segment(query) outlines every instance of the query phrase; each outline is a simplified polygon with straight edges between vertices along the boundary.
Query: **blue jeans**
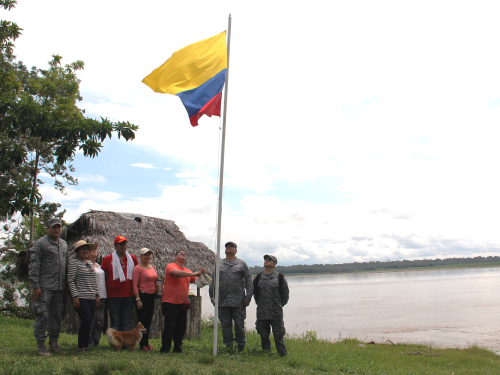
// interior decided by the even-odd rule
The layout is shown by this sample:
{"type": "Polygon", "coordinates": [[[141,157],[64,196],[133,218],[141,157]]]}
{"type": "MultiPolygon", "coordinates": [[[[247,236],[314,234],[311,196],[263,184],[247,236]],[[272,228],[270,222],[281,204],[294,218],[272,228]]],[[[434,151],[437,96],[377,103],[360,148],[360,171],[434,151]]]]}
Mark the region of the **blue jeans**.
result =
{"type": "Polygon", "coordinates": [[[110,327],[118,331],[130,331],[131,317],[134,306],[134,297],[133,296],[129,297],[111,297],[107,298],[107,305],[109,310],[110,320],[110,327]]]}

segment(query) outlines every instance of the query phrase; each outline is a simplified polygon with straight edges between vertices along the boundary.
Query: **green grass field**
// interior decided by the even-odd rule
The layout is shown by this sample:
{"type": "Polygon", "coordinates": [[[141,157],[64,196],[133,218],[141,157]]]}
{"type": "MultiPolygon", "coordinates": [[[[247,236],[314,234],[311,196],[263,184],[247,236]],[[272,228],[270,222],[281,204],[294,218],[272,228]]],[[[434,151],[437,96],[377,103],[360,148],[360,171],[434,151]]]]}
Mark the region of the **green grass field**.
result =
{"type": "Polygon", "coordinates": [[[317,340],[314,332],[309,332],[300,337],[288,338],[286,342],[289,355],[283,358],[277,355],[273,346],[273,353],[263,353],[260,349],[260,338],[254,331],[248,332],[246,349],[244,354],[229,354],[221,342],[219,346],[219,354],[216,358],[212,354],[213,329],[209,323],[205,323],[202,338],[184,341],[184,354],[159,355],[160,340],[152,340],[154,353],[134,352],[116,352],[109,347],[105,337],[98,348],[89,353],[77,354],[77,335],[61,334],[60,343],[65,353],[48,357],[38,357],[35,352],[36,346],[32,328],[32,321],[0,316],[0,373],[5,374],[67,374],[71,375],[84,374],[214,374],[404,374],[455,375],[478,374],[500,374],[500,357],[485,349],[474,347],[463,349],[438,349],[414,345],[365,345],[356,340],[346,339],[334,343],[317,340]]]}

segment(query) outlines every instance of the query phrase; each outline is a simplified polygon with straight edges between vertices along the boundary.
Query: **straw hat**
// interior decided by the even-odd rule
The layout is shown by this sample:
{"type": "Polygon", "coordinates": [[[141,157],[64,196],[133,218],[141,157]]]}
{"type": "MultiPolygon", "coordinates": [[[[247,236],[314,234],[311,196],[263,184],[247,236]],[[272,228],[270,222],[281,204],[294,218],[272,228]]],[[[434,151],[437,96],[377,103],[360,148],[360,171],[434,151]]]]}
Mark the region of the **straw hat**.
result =
{"type": "Polygon", "coordinates": [[[76,243],[75,242],[74,248],[75,252],[77,252],[79,248],[86,245],[88,246],[90,251],[96,250],[97,246],[96,244],[88,243],[87,243],[83,240],[81,240],[76,243]]]}

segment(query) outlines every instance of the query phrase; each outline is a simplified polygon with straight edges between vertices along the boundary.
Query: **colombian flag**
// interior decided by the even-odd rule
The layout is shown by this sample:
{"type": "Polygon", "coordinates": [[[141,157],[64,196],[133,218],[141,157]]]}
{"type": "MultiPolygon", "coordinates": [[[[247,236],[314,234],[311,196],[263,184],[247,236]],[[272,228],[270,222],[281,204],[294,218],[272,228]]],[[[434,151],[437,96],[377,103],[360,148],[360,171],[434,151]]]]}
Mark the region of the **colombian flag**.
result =
{"type": "Polygon", "coordinates": [[[226,78],[227,64],[226,31],[211,37],[187,46],[173,53],[167,61],[141,81],[157,93],[166,93],[179,96],[186,109],[192,126],[197,126],[199,118],[203,115],[212,116],[220,116],[222,91],[226,78]]]}

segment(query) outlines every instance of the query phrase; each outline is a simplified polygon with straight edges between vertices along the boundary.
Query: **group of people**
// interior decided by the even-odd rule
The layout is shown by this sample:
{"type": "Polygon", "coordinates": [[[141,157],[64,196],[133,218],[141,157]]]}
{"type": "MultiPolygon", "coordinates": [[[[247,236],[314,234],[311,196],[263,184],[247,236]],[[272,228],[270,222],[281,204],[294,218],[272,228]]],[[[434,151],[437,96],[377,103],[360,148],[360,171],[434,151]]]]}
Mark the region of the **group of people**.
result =
{"type": "MultiPolygon", "coordinates": [[[[127,252],[127,238],[118,235],[114,240],[115,251],[103,259],[100,267],[97,261],[97,245],[80,240],[74,246],[73,251],[68,250],[67,243],[60,238],[62,227],[61,219],[53,218],[48,221],[47,236],[36,241],[30,251],[29,277],[32,290],[32,308],[35,316],[34,333],[37,343],[37,353],[42,356],[51,356],[50,352],[61,353],[58,343],[59,335],[65,304],[66,292],[71,294],[72,304],[81,320],[78,336],[78,352],[86,352],[91,347],[99,344],[105,321],[105,304],[109,311],[109,327],[118,331],[130,331],[132,312],[135,306],[138,318],[146,330],[139,344],[141,351],[153,351],[149,341],[149,331],[153,316],[155,297],[159,290],[157,269],[150,263],[153,252],[146,248],[139,250],[140,263],[134,255],[127,252]],[[47,333],[49,337],[49,349],[45,344],[47,333]]],[[[284,340],[285,332],[282,307],[288,302],[289,294],[287,282],[283,275],[274,271],[277,261],[276,257],[269,255],[264,256],[264,271],[252,280],[246,263],[236,257],[237,245],[231,241],[225,245],[226,257],[220,264],[219,308],[218,313],[223,333],[223,343],[231,348],[236,339],[239,352],[243,351],[246,342],[244,324],[246,309],[253,295],[258,306],[256,328],[261,337],[263,350],[271,350],[270,329],[272,327],[277,350],[280,355],[286,355],[284,340]],[[233,321],[235,328],[235,339],[232,331],[233,321]]],[[[186,328],[187,318],[189,285],[207,271],[203,268],[195,273],[184,267],[188,255],[181,250],[176,252],[174,262],[168,264],[165,270],[161,300],[161,307],[164,318],[161,353],[169,353],[173,342],[173,353],[182,353],[182,341],[186,328]]],[[[209,295],[213,298],[216,285],[212,282],[209,295]]]]}

